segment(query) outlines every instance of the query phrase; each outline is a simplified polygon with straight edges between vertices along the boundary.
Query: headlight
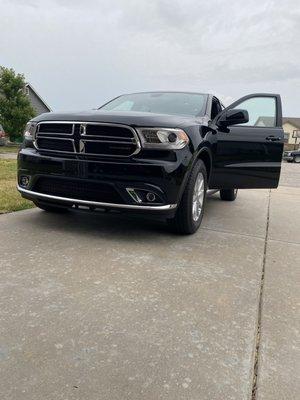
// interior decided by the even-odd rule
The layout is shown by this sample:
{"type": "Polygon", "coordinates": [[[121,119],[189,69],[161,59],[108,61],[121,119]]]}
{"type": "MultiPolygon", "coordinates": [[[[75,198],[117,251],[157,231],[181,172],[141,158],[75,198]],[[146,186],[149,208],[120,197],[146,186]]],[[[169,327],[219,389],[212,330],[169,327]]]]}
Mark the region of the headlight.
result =
{"type": "Polygon", "coordinates": [[[24,139],[29,140],[35,140],[35,136],[37,124],[38,123],[29,121],[26,125],[24,132],[24,139]]]}
{"type": "Polygon", "coordinates": [[[187,134],[181,129],[167,128],[138,128],[137,131],[139,135],[142,145],[145,148],[174,150],[181,149],[187,145],[189,141],[187,134]]]}

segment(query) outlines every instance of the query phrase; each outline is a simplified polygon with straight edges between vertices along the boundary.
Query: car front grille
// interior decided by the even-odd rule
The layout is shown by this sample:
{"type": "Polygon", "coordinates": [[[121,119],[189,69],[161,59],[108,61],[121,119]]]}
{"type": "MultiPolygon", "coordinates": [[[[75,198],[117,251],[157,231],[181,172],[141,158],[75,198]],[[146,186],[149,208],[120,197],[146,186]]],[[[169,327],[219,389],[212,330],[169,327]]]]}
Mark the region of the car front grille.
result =
{"type": "Polygon", "coordinates": [[[101,202],[120,204],[125,203],[120,195],[114,188],[114,187],[108,184],[100,182],[93,182],[77,179],[71,179],[48,177],[39,177],[32,190],[39,193],[73,199],[82,200],[101,202]]]}
{"type": "Polygon", "coordinates": [[[74,152],[73,141],[70,139],[57,138],[53,139],[54,138],[49,138],[39,137],[37,141],[40,149],[47,149],[51,151],[70,152],[74,152]]]}
{"type": "Polygon", "coordinates": [[[43,134],[48,134],[46,133],[55,134],[66,134],[70,135],[72,134],[73,124],[69,123],[61,123],[57,122],[59,123],[40,123],[39,126],[39,132],[43,134]]]}
{"type": "Polygon", "coordinates": [[[125,125],[86,122],[54,122],[42,122],[38,124],[35,143],[36,148],[42,153],[53,152],[59,154],[63,153],[68,154],[75,154],[85,156],[97,156],[129,157],[138,153],[140,149],[140,145],[138,137],[133,128],[125,125]]]}

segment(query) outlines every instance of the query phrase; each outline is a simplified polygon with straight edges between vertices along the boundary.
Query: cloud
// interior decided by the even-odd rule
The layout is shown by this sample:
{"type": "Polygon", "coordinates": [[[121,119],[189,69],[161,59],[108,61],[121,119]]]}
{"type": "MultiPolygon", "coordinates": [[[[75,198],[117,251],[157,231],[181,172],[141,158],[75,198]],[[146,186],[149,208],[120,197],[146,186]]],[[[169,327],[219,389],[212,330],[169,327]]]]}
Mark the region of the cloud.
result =
{"type": "Polygon", "coordinates": [[[298,43],[300,35],[300,9],[298,1],[290,0],[283,2],[251,0],[242,3],[237,0],[227,1],[213,0],[209,2],[196,0],[114,0],[114,2],[101,0],[43,0],[0,0],[2,31],[0,39],[0,63],[14,68],[19,72],[23,72],[41,94],[54,109],[82,108],[95,106],[120,93],[142,90],[164,89],[206,91],[211,90],[231,99],[252,91],[278,91],[282,94],[289,114],[299,116],[300,90],[300,47],[298,43]]]}

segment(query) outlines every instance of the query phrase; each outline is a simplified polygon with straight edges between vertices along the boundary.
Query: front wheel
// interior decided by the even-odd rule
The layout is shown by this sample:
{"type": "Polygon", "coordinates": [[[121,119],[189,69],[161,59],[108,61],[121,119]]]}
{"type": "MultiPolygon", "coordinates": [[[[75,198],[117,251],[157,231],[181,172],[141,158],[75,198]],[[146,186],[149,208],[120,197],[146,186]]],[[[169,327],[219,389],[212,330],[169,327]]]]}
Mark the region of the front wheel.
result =
{"type": "Polygon", "coordinates": [[[295,156],[294,159],[295,164],[296,163],[300,163],[300,156],[295,156]]]}
{"type": "Polygon", "coordinates": [[[220,196],[221,200],[228,201],[234,201],[236,199],[237,195],[238,189],[221,189],[220,192],[220,196]]]}
{"type": "Polygon", "coordinates": [[[194,166],[189,177],[186,187],[174,218],[168,221],[174,231],[181,234],[192,234],[196,232],[201,224],[202,219],[203,217],[205,202],[207,187],[207,174],[205,166],[202,160],[198,160],[194,166]]]}

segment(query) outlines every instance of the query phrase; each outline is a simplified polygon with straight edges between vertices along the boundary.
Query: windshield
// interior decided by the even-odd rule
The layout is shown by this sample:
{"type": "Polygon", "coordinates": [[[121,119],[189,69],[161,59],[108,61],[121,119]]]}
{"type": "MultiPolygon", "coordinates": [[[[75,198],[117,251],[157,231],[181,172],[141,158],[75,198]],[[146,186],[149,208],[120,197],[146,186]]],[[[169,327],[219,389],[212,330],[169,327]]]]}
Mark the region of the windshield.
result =
{"type": "Polygon", "coordinates": [[[125,95],[118,97],[100,108],[101,110],[114,111],[124,111],[145,112],[189,116],[204,116],[207,96],[208,95],[195,93],[188,93],[156,92],[150,92],[148,93],[141,93],[125,95]]]}

